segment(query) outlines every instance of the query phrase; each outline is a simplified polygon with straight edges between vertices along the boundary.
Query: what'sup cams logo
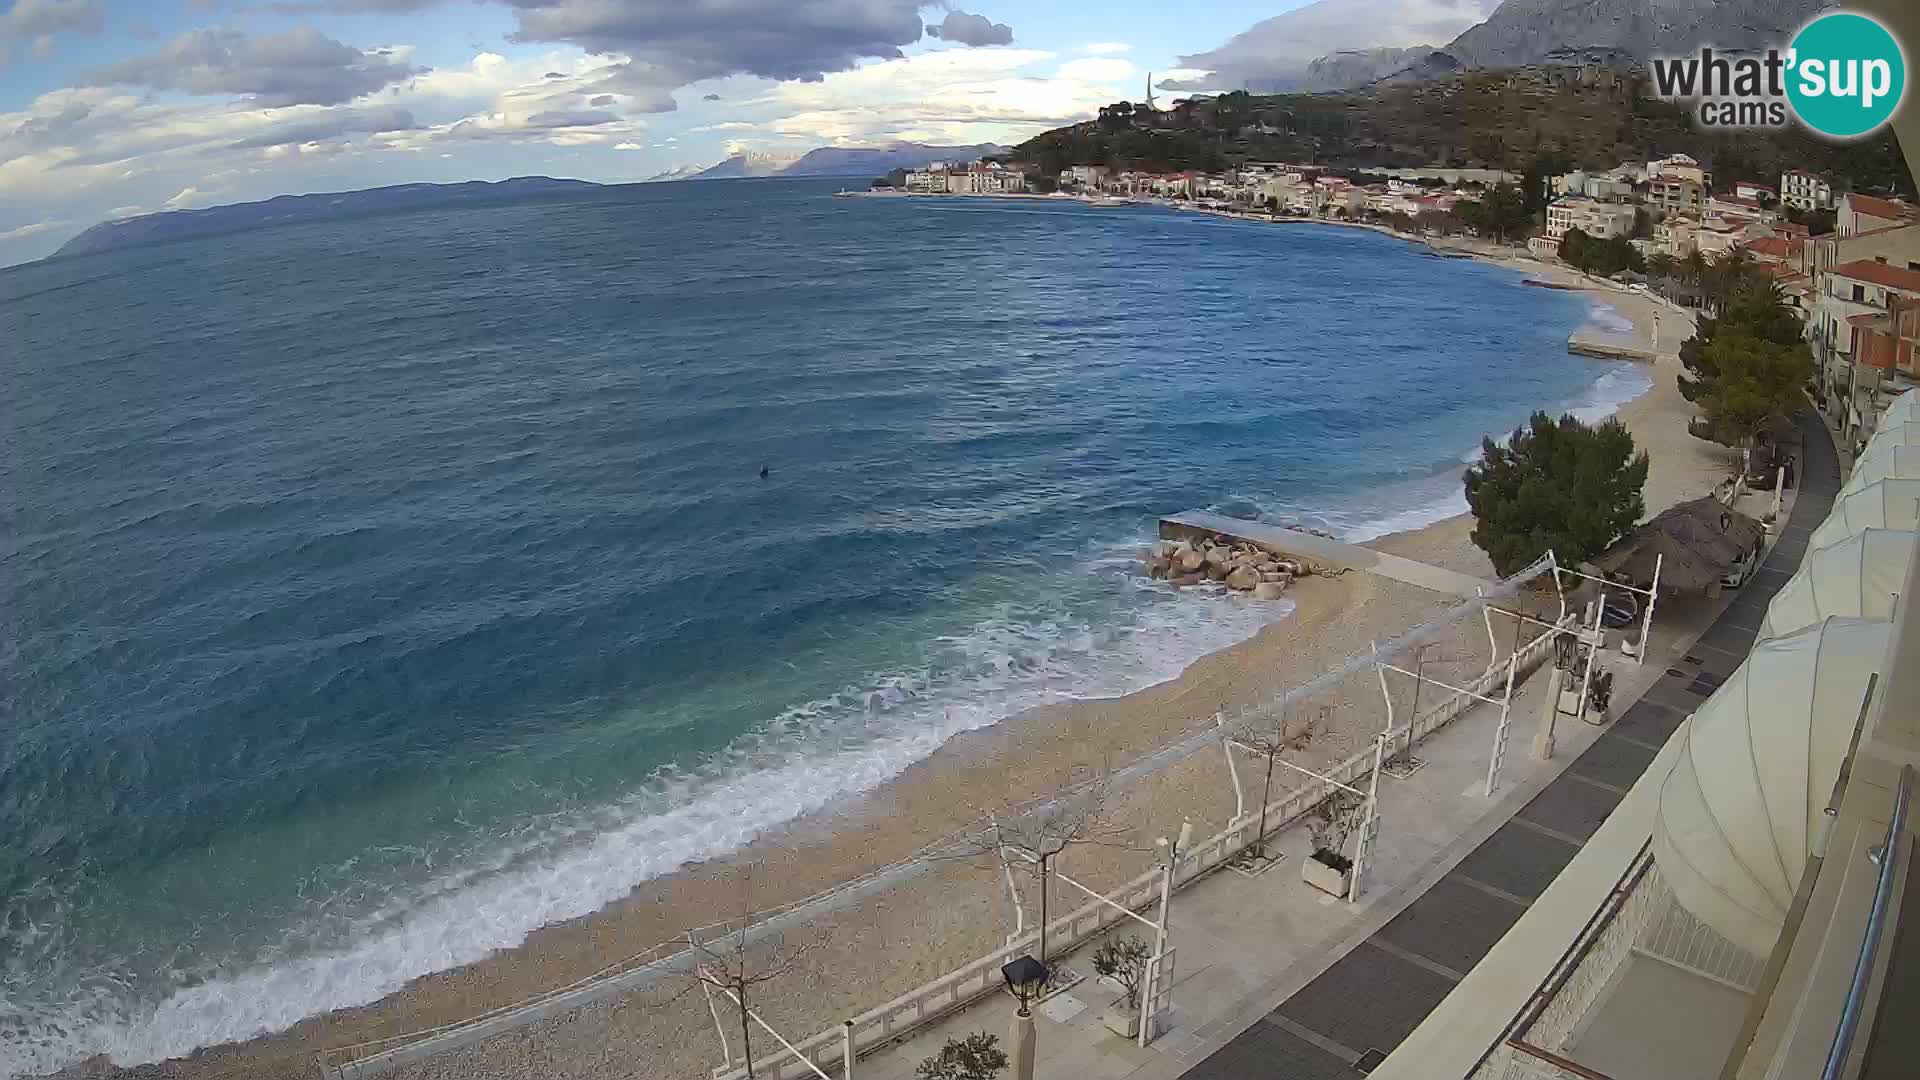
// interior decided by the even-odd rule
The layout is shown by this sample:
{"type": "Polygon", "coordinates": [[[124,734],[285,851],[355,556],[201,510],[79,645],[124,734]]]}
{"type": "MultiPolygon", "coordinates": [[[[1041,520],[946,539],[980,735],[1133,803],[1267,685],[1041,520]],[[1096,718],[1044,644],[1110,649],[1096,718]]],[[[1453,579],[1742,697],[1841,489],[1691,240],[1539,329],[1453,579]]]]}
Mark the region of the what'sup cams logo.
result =
{"type": "Polygon", "coordinates": [[[1796,117],[1812,131],[1839,140],[1869,135],[1887,123],[1902,101],[1906,88],[1906,63],[1901,45],[1889,30],[1872,17],[1851,12],[1835,12],[1817,17],[1801,28],[1786,49],[1730,56],[1705,47],[1696,55],[1651,59],[1655,94],[1664,99],[1689,102],[1702,128],[1780,128],[1796,117]]]}

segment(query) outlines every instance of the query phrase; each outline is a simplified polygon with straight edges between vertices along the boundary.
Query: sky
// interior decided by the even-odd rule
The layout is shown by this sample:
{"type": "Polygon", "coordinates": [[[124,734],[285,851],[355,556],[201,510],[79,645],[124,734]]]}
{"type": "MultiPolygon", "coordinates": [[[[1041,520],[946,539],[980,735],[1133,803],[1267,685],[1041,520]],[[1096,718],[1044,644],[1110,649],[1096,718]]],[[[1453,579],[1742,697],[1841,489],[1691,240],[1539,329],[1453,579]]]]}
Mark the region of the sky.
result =
{"type": "Polygon", "coordinates": [[[1256,77],[1334,48],[1427,43],[1476,22],[1493,0],[1290,0],[1171,8],[1162,0],[964,0],[964,6],[906,0],[0,0],[0,266],[41,257],[99,220],[302,193],[404,183],[551,175],[618,184],[714,163],[738,151],[795,154],[819,146],[873,146],[900,140],[942,144],[1007,143],[1092,116],[1101,104],[1142,95],[1148,75],[1189,88],[1256,77]]]}

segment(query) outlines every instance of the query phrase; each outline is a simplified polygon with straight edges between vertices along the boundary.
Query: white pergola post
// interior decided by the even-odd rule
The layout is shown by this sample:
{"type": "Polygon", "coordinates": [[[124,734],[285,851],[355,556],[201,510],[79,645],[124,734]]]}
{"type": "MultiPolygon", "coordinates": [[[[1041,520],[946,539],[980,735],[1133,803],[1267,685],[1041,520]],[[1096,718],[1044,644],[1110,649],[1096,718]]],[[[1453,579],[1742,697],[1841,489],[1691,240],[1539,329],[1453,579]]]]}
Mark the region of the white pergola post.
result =
{"type": "Polygon", "coordinates": [[[1486,797],[1491,798],[1498,786],[1499,776],[1504,760],[1506,743],[1510,726],[1512,705],[1518,658],[1518,652],[1509,658],[1505,692],[1500,704],[1500,716],[1497,726],[1490,755],[1485,790],[1486,797]]]}
{"type": "Polygon", "coordinates": [[[1363,875],[1378,829],[1377,789],[1384,758],[1387,736],[1383,733],[1374,740],[1374,761],[1365,798],[1365,807],[1356,847],[1351,880],[1347,889],[1349,905],[1357,904],[1362,887],[1363,875]]]}
{"type": "MultiPolygon", "coordinates": [[[[1233,821],[1237,823],[1245,816],[1244,793],[1233,752],[1233,743],[1231,739],[1223,735],[1222,744],[1235,794],[1236,806],[1233,821]]],[[[1217,712],[1215,716],[1216,728],[1224,730],[1224,714],[1217,712]]]]}
{"type": "Polygon", "coordinates": [[[1647,651],[1650,647],[1650,634],[1654,608],[1657,601],[1658,587],[1663,567],[1664,553],[1656,553],[1656,564],[1651,586],[1647,591],[1648,600],[1644,616],[1641,637],[1636,650],[1636,666],[1643,666],[1647,651]]]}

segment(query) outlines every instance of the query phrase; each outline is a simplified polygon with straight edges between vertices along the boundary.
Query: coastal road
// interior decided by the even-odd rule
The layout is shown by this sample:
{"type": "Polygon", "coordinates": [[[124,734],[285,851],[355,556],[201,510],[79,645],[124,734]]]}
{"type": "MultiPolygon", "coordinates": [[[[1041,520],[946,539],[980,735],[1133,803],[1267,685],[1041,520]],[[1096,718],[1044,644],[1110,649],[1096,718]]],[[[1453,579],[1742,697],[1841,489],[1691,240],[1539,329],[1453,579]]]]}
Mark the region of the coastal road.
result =
{"type": "Polygon", "coordinates": [[[1790,519],[1756,575],[1687,652],[1696,662],[1669,670],[1559,777],[1399,915],[1233,1039],[1183,1074],[1186,1080],[1341,1080],[1369,1072],[1401,1043],[1493,947],[1606,819],[1682,721],[1747,657],[1769,602],[1803,560],[1810,532],[1827,516],[1840,484],[1837,460],[1827,427],[1809,412],[1795,417],[1803,433],[1801,485],[1790,519]]]}

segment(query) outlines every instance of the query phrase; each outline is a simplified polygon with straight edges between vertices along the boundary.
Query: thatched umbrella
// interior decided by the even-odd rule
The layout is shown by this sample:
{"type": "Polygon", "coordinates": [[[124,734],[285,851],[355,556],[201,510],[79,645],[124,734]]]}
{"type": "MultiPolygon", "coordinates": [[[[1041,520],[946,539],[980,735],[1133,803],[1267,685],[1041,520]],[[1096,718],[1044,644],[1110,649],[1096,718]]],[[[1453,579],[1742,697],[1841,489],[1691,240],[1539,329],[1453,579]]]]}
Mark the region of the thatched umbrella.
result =
{"type": "Polygon", "coordinates": [[[1661,585],[1676,591],[1702,591],[1715,584],[1735,561],[1759,549],[1765,531],[1758,521],[1707,496],[1672,507],[1640,526],[1593,561],[1609,573],[1623,573],[1634,582],[1651,582],[1658,557],[1661,585]]]}

